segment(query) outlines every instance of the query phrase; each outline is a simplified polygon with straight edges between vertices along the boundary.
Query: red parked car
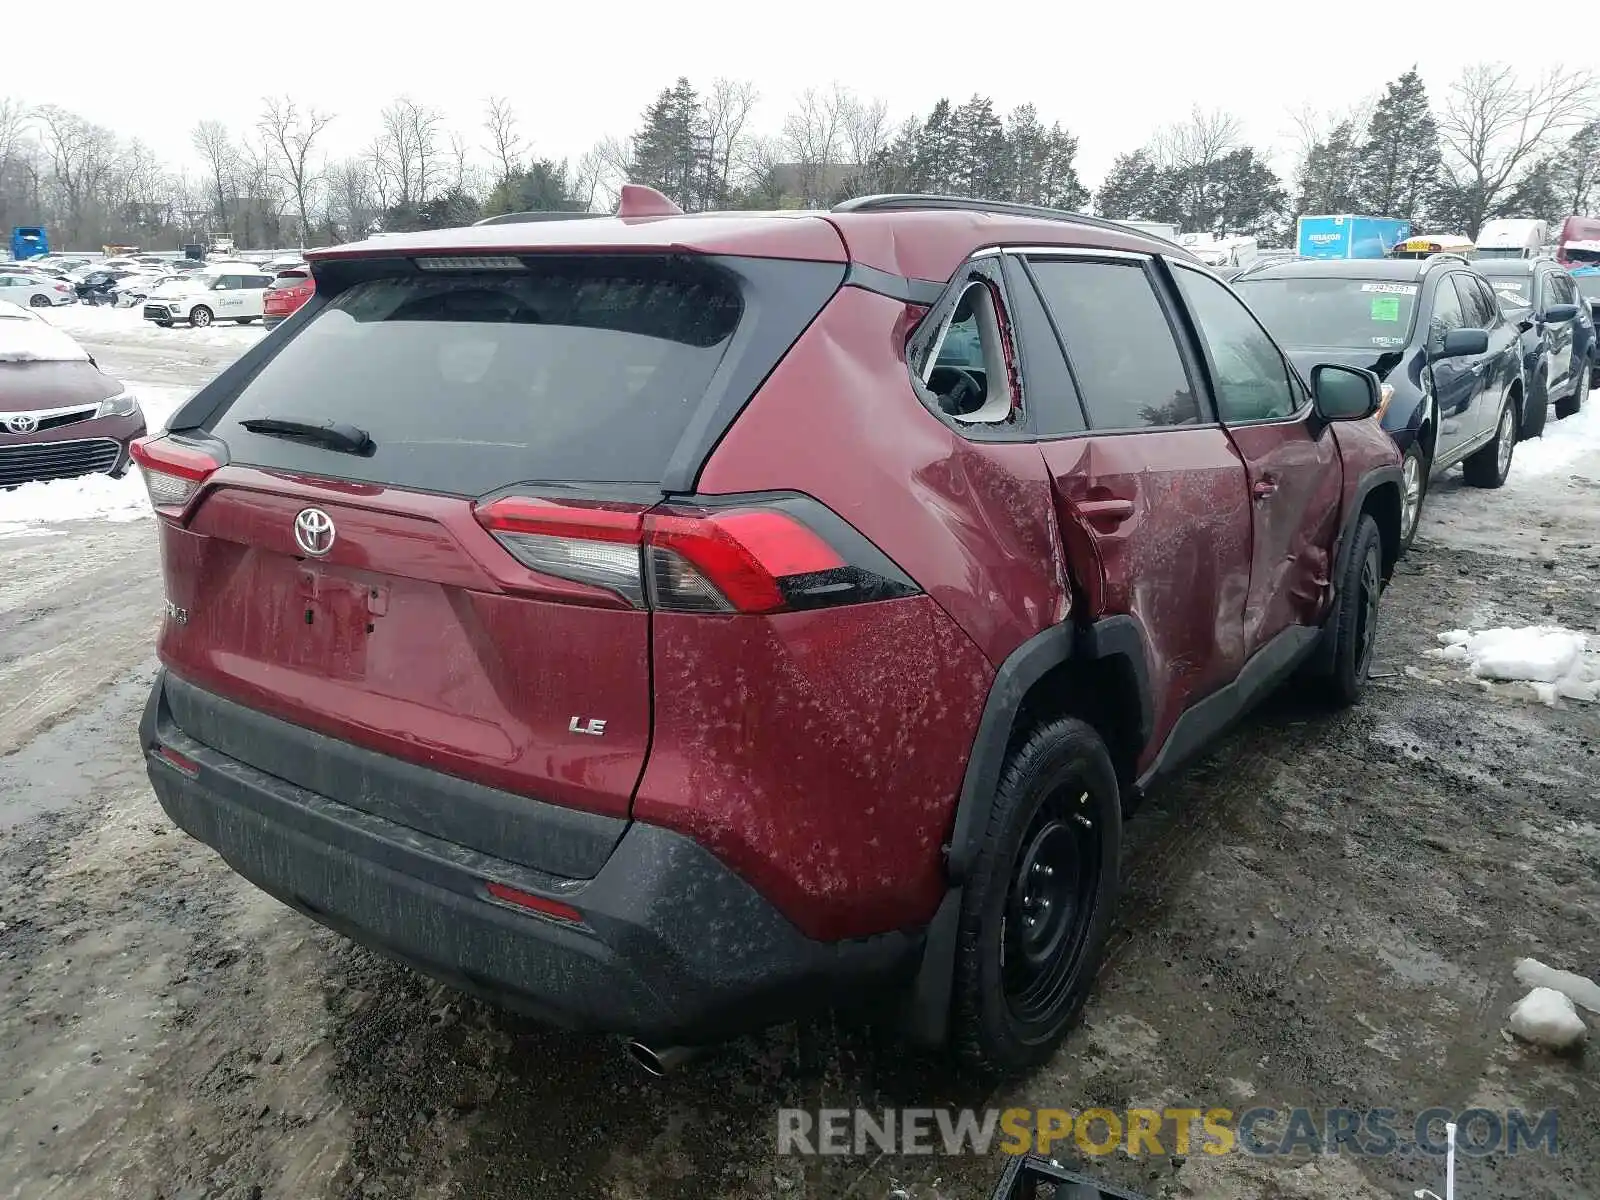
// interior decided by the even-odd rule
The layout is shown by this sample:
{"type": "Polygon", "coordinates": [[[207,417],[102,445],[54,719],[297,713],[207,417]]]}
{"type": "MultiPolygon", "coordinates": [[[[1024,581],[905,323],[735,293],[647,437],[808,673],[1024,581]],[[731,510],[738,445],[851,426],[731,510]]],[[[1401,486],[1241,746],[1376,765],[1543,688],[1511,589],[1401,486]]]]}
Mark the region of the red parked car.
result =
{"type": "Polygon", "coordinates": [[[827,212],[682,215],[654,191],[627,188],[618,217],[428,231],[313,253],[317,293],[291,335],[262,341],[137,449],[160,520],[168,611],[141,735],[156,792],[170,817],[270,893],[333,928],[463,988],[568,1025],[624,1033],[645,1062],[843,997],[903,995],[908,1030],[986,1068],[1019,1069],[1044,1060],[1069,1027],[1093,980],[1117,892],[1122,817],[1137,797],[1298,669],[1349,703],[1368,675],[1380,593],[1399,550],[1398,455],[1376,421],[1376,377],[1342,365],[1301,376],[1234,294],[1184,250],[1113,223],[1046,210],[934,197],[872,197],[827,212]]]}
{"type": "Polygon", "coordinates": [[[309,267],[303,265],[283,269],[277,272],[263,298],[263,327],[270,330],[298,310],[315,292],[315,282],[309,267]]]}

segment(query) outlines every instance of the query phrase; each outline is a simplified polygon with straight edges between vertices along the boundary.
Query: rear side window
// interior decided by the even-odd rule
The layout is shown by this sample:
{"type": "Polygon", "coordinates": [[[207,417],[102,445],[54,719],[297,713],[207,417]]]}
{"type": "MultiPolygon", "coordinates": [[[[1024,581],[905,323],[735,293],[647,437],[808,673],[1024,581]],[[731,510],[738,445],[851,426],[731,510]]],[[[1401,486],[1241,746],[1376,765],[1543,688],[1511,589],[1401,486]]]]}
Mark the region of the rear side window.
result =
{"type": "Polygon", "coordinates": [[[1473,329],[1488,329],[1494,326],[1499,305],[1489,303],[1486,288],[1480,288],[1476,279],[1458,271],[1451,278],[1457,289],[1465,319],[1465,327],[1473,329]]]}
{"type": "Polygon", "coordinates": [[[1078,260],[1032,260],[1031,266],[1045,303],[1057,326],[1093,429],[1120,430],[1195,424],[1203,418],[1167,319],[1144,267],[1137,263],[1078,260]]]}
{"type": "Polygon", "coordinates": [[[743,305],[737,282],[713,266],[680,259],[635,257],[554,259],[522,271],[403,276],[358,282],[337,295],[271,358],[211,426],[239,461],[462,495],[479,495],[521,480],[658,483],[740,324],[743,305]],[[252,433],[239,422],[264,417],[332,420],[365,429],[376,445],[368,459],[252,433]]]}

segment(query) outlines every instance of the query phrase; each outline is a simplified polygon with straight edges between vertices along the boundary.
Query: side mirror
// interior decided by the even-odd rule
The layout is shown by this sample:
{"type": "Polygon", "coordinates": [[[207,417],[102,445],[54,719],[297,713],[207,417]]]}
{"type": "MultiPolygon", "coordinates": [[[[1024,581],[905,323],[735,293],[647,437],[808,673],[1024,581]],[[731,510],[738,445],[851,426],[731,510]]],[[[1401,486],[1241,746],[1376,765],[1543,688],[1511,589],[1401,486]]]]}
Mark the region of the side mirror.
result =
{"type": "Polygon", "coordinates": [[[1543,314],[1546,321],[1552,323],[1563,323],[1574,319],[1577,315],[1578,310],[1576,304],[1565,303],[1553,305],[1543,314]]]}
{"type": "Polygon", "coordinates": [[[1446,333],[1441,350],[1433,357],[1440,359],[1479,355],[1487,353],[1488,347],[1488,335],[1486,330],[1478,329],[1455,329],[1446,333]]]}
{"type": "Polygon", "coordinates": [[[1324,421],[1346,421],[1366,419],[1376,413],[1380,402],[1380,384],[1376,375],[1369,370],[1336,364],[1322,364],[1314,367],[1310,376],[1316,412],[1324,421]]]}

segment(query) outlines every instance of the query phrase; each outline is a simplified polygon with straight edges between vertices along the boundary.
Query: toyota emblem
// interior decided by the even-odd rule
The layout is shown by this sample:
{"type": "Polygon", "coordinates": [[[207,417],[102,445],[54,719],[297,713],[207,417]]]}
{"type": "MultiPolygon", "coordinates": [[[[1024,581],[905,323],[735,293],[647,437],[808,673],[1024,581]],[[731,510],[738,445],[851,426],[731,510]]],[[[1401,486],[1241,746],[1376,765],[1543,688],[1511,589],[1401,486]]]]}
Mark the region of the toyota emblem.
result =
{"type": "Polygon", "coordinates": [[[297,514],[294,524],[294,534],[297,545],[308,555],[321,556],[328,553],[335,541],[335,526],[330,516],[318,508],[307,508],[297,514]]]}
{"type": "Polygon", "coordinates": [[[35,432],[38,426],[38,421],[36,417],[30,414],[17,414],[7,418],[5,422],[7,431],[18,434],[26,434],[35,432]]]}

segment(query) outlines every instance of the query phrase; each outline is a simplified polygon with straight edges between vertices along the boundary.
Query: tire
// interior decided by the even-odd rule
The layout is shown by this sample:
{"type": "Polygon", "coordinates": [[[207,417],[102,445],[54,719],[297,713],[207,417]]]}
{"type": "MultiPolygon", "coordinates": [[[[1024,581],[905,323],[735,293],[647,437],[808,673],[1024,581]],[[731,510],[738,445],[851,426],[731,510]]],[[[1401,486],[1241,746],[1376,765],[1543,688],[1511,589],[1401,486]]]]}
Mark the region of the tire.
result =
{"type": "Polygon", "coordinates": [[[189,322],[192,328],[205,328],[212,324],[214,315],[208,307],[198,304],[190,313],[189,322]]]}
{"type": "Polygon", "coordinates": [[[1118,891],[1122,814],[1117,778],[1101,736],[1082,720],[1063,718],[1039,726],[1010,751],[993,801],[984,840],[962,896],[952,1000],[953,1044],[958,1059],[985,1074],[1014,1074],[1043,1064],[1059,1046],[1084,1004],[1102,958],[1118,891]]]}
{"type": "Polygon", "coordinates": [[[1402,498],[1400,556],[1409,551],[1420,523],[1420,517],[1428,489],[1430,461],[1417,443],[1413,442],[1402,462],[1402,498]]]}
{"type": "Polygon", "coordinates": [[[254,317],[243,317],[237,319],[237,325],[244,326],[252,323],[257,319],[254,317]]]}
{"type": "Polygon", "coordinates": [[[1377,636],[1379,603],[1383,589],[1381,536],[1375,520],[1369,515],[1363,515],[1357,528],[1351,554],[1341,578],[1336,606],[1324,627],[1324,635],[1333,639],[1332,666],[1324,681],[1330,698],[1339,707],[1352,706],[1360,697],[1369,675],[1374,644],[1377,636]]]}
{"type": "Polygon", "coordinates": [[[52,306],[52,302],[50,298],[46,296],[37,294],[30,297],[29,302],[29,307],[37,309],[48,308],[52,306]]]}
{"type": "Polygon", "coordinates": [[[1516,415],[1512,403],[1508,400],[1503,402],[1497,422],[1495,437],[1486,445],[1467,458],[1463,464],[1463,479],[1469,486],[1492,489],[1501,487],[1508,476],[1516,441],[1516,415]]]}
{"type": "Polygon", "coordinates": [[[1518,441],[1541,437],[1547,422],[1549,403],[1549,381],[1550,367],[1547,359],[1544,369],[1536,378],[1530,388],[1530,397],[1524,408],[1521,426],[1518,432],[1518,441]]]}
{"type": "Polygon", "coordinates": [[[1557,401],[1554,406],[1556,419],[1563,419],[1576,415],[1580,412],[1586,395],[1586,390],[1583,385],[1585,381],[1580,378],[1571,395],[1565,399],[1557,401]]]}

